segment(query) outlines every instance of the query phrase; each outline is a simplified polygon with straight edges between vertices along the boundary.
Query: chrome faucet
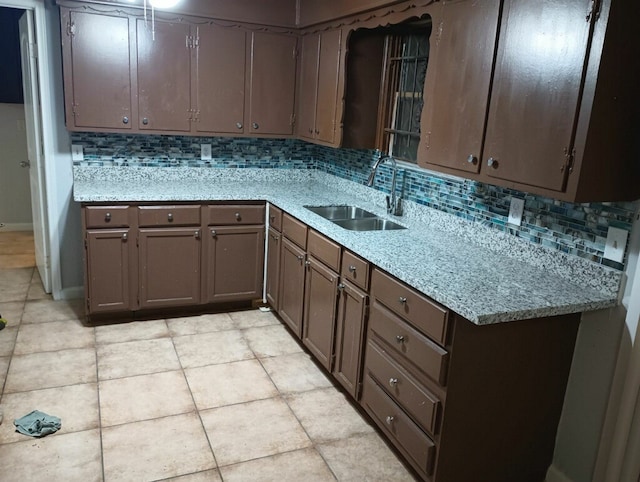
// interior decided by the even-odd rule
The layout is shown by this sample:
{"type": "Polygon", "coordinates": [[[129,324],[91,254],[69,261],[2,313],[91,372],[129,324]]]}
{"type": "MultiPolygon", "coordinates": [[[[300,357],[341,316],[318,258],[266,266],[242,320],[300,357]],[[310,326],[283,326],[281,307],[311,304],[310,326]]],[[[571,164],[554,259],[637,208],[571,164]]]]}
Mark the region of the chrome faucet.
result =
{"type": "Polygon", "coordinates": [[[392,155],[383,155],[379,152],[378,158],[373,165],[366,185],[370,187],[373,185],[379,165],[388,160],[392,165],[391,195],[386,195],[387,213],[397,216],[402,216],[402,197],[397,197],[396,192],[397,162],[392,155]]]}

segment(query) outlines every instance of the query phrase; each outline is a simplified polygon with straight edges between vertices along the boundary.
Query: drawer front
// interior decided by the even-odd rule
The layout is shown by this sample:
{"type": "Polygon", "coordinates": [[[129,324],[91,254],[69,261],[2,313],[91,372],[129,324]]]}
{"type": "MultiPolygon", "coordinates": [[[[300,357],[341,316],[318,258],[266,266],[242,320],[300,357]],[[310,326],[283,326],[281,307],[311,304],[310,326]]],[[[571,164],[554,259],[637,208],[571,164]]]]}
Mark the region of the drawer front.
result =
{"type": "Polygon", "coordinates": [[[129,227],[129,206],[85,206],[85,220],[87,228],[112,228],[129,227]]]}
{"type": "Polygon", "coordinates": [[[383,428],[408,456],[418,469],[427,474],[431,474],[435,455],[435,444],[370,377],[365,375],[363,390],[362,403],[379,425],[383,428]]]}
{"type": "Polygon", "coordinates": [[[164,205],[166,206],[138,206],[138,213],[139,225],[143,227],[168,226],[181,226],[200,225],[200,205],[186,206],[164,205]]]}
{"type": "Polygon", "coordinates": [[[301,248],[306,250],[307,244],[307,227],[305,224],[284,212],[282,222],[282,234],[301,248]]]}
{"type": "Polygon", "coordinates": [[[368,291],[369,287],[369,274],[370,270],[369,263],[351,252],[344,250],[341,268],[340,272],[343,279],[348,280],[365,291],[368,291]]]}
{"type": "Polygon", "coordinates": [[[206,209],[207,213],[208,225],[259,225],[265,223],[265,206],[247,205],[209,205],[206,209]]]}
{"type": "Polygon", "coordinates": [[[406,410],[413,419],[427,431],[432,434],[436,434],[436,426],[437,416],[440,405],[438,398],[412,377],[407,371],[385,354],[383,349],[370,340],[367,346],[365,366],[367,371],[387,392],[398,404],[406,410]]]}
{"type": "Polygon", "coordinates": [[[444,386],[446,381],[446,371],[448,359],[448,354],[446,350],[439,346],[398,317],[379,303],[373,302],[369,324],[369,329],[382,340],[403,359],[408,360],[418,369],[435,381],[444,386]]]}
{"type": "Polygon", "coordinates": [[[417,328],[443,346],[446,341],[449,311],[406,285],[376,269],[372,276],[372,295],[384,304],[390,309],[409,321],[417,328]]]}
{"type": "Polygon", "coordinates": [[[336,272],[340,271],[341,251],[341,246],[332,241],[315,231],[310,230],[308,234],[308,253],[336,272]]]}
{"type": "Polygon", "coordinates": [[[282,232],[282,210],[271,204],[269,204],[269,225],[278,232],[282,232]]]}

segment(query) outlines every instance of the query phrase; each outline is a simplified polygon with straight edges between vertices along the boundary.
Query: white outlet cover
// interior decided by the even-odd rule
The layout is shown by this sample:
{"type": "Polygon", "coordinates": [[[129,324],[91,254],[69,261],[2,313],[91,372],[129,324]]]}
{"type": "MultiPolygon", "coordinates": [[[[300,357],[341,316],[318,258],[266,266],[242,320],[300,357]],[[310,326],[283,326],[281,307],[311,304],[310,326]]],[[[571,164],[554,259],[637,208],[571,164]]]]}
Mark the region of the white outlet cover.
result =
{"type": "Polygon", "coordinates": [[[72,144],[72,160],[75,161],[80,161],[84,160],[83,147],[82,145],[72,144]]]}
{"type": "Polygon", "coordinates": [[[524,209],[524,199],[512,197],[509,212],[508,223],[517,226],[521,226],[524,209]]]}
{"type": "Polygon", "coordinates": [[[212,149],[211,144],[201,144],[201,160],[211,160],[212,158],[212,149]]]}
{"type": "Polygon", "coordinates": [[[628,231],[619,228],[609,227],[606,241],[604,254],[603,257],[610,260],[621,263],[623,262],[626,246],[628,234],[628,231]]]}

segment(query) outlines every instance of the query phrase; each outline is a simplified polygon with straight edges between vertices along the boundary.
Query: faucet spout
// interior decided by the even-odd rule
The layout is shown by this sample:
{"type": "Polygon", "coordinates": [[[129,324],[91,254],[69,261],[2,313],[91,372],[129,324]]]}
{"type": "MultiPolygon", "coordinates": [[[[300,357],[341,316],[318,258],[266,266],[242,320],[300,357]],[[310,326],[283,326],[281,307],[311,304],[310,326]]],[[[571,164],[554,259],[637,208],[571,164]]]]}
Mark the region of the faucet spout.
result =
{"type": "Polygon", "coordinates": [[[402,215],[402,207],[401,198],[398,198],[396,192],[397,166],[397,162],[393,156],[388,155],[384,156],[380,155],[371,168],[371,171],[366,185],[370,187],[373,185],[379,165],[387,161],[391,162],[392,168],[391,195],[387,197],[387,213],[398,216],[402,215]]]}

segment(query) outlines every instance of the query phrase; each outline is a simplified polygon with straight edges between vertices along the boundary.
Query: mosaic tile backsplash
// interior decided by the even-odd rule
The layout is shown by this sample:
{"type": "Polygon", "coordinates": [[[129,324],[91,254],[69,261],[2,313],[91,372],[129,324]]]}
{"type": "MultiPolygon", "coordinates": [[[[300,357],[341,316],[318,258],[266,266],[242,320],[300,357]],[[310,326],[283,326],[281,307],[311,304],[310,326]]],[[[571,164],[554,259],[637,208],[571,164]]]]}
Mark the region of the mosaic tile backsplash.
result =
{"type": "MultiPolygon", "coordinates": [[[[416,168],[400,168],[397,181],[405,199],[502,231],[540,245],[621,270],[625,266],[602,258],[608,227],[612,226],[630,231],[638,208],[638,203],[604,203],[574,204],[472,181],[442,175],[416,168]],[[525,210],[522,225],[517,227],[506,223],[511,197],[525,198],[525,210]]],[[[299,140],[289,139],[212,138],[206,137],[133,135],[73,133],[72,143],[84,145],[84,161],[76,161],[75,165],[96,166],[251,168],[315,169],[365,185],[376,153],[370,150],[336,149],[313,145],[299,140]],[[200,161],[200,143],[212,144],[212,161],[200,161]]],[[[391,183],[391,168],[387,165],[380,165],[374,186],[378,190],[389,192],[391,183]]]]}

